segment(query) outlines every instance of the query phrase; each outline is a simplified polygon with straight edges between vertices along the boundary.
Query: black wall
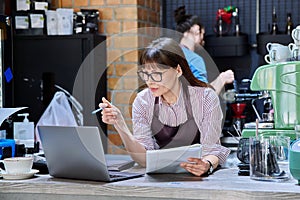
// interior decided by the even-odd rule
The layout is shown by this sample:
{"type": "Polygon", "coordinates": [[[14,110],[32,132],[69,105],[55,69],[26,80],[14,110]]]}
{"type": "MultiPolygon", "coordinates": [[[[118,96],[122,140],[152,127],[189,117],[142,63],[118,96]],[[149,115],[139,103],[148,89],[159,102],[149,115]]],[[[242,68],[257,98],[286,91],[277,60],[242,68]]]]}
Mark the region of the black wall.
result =
{"type": "MultiPolygon", "coordinates": [[[[176,25],[174,18],[173,13],[176,8],[185,4],[186,8],[187,14],[194,14],[200,17],[202,22],[206,28],[207,35],[214,34],[213,27],[216,22],[216,13],[219,8],[223,8],[227,6],[235,6],[239,8],[241,31],[249,35],[249,44],[256,44],[256,13],[257,1],[253,0],[162,0],[163,4],[162,22],[162,26],[165,28],[174,29],[176,25]]],[[[278,20],[278,26],[280,31],[285,31],[286,17],[289,11],[292,15],[292,19],[295,26],[300,24],[300,1],[296,0],[259,0],[259,14],[260,18],[259,23],[259,28],[260,32],[268,32],[272,21],[272,11],[275,6],[278,20]]]]}
{"type": "MultiPolygon", "coordinates": [[[[245,78],[251,78],[256,68],[264,64],[264,60],[262,59],[262,55],[258,55],[256,47],[257,43],[256,37],[257,35],[257,31],[262,32],[270,32],[270,29],[272,21],[272,15],[273,7],[275,7],[277,15],[279,31],[284,32],[286,23],[287,13],[291,12],[294,27],[300,24],[300,1],[292,0],[258,0],[260,1],[252,0],[162,0],[162,27],[174,30],[176,25],[173,12],[179,6],[185,5],[187,14],[192,14],[200,16],[201,21],[205,27],[206,35],[215,35],[214,28],[216,21],[216,14],[219,8],[223,8],[227,6],[235,6],[239,8],[240,24],[240,31],[248,35],[249,51],[249,56],[237,58],[232,57],[226,58],[214,58],[214,60],[221,72],[229,68],[233,68],[239,76],[238,79],[245,78]],[[257,6],[259,9],[259,24],[257,30],[257,6]]],[[[230,34],[233,34],[234,27],[232,26],[230,34]]]]}

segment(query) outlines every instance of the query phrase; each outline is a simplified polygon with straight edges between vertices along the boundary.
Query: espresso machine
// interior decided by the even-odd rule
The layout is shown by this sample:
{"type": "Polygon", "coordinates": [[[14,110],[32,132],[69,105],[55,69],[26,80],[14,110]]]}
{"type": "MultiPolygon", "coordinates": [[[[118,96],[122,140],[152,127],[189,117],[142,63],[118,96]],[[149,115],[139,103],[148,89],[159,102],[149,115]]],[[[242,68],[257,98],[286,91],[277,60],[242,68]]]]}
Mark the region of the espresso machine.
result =
{"type": "MultiPolygon", "coordinates": [[[[300,87],[299,89],[300,81],[300,61],[294,61],[292,62],[288,62],[266,65],[260,66],[255,72],[252,79],[250,87],[251,91],[268,91],[271,97],[274,114],[274,119],[273,117],[274,124],[273,128],[269,127],[262,127],[258,125],[258,129],[257,130],[258,134],[271,135],[275,135],[280,134],[289,136],[291,140],[295,139],[295,133],[294,128],[295,122],[300,120],[300,87]]],[[[242,137],[250,137],[256,135],[256,127],[250,128],[244,128],[242,132],[242,137]]]]}
{"type": "MultiPolygon", "coordinates": [[[[241,136],[241,132],[244,127],[244,124],[255,120],[256,115],[251,105],[251,102],[257,99],[262,96],[264,96],[262,92],[251,91],[250,88],[251,79],[242,79],[242,81],[238,83],[235,80],[233,84],[233,89],[229,89],[224,93],[222,94],[222,98],[226,104],[226,116],[223,131],[224,136],[241,136]]],[[[259,106],[259,111],[261,110],[259,106]]]]}

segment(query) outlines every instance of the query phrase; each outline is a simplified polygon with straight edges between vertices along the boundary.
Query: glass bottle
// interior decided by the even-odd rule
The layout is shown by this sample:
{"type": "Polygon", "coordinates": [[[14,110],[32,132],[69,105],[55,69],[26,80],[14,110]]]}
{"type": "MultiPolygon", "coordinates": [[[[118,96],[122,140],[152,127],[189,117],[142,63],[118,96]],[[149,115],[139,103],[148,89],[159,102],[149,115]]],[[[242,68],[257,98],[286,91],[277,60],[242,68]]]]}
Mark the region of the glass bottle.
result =
{"type": "Polygon", "coordinates": [[[293,24],[292,20],[291,13],[288,13],[287,16],[286,30],[285,33],[289,35],[291,35],[292,30],[293,28],[293,24]]]}
{"type": "Polygon", "coordinates": [[[236,36],[239,36],[240,30],[239,17],[238,8],[235,8],[235,12],[233,12],[233,13],[235,17],[235,32],[236,36]]]}
{"type": "Polygon", "coordinates": [[[222,17],[220,14],[218,17],[218,35],[221,36],[222,36],[223,30],[223,22],[222,17]]]}
{"type": "Polygon", "coordinates": [[[275,7],[273,7],[272,20],[272,25],[271,34],[273,34],[274,35],[278,33],[278,32],[277,17],[275,7]]]}

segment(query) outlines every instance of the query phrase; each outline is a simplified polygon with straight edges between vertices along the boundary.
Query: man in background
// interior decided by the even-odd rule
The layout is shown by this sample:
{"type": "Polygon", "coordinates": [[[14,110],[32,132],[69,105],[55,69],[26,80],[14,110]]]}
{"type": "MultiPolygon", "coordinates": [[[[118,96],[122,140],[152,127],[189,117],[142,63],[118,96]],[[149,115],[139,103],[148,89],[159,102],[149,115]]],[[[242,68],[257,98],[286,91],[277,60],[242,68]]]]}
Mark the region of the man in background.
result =
{"type": "MultiPolygon", "coordinates": [[[[182,37],[180,41],[181,46],[189,65],[195,77],[204,82],[208,83],[207,66],[211,67],[211,63],[214,63],[207,52],[201,52],[206,54],[205,58],[210,58],[210,60],[206,60],[208,65],[205,62],[202,57],[195,52],[196,48],[201,49],[204,44],[204,35],[205,31],[204,26],[201,26],[198,16],[194,15],[186,15],[185,10],[185,6],[182,6],[174,11],[175,16],[175,20],[177,24],[176,30],[182,33],[182,37]]],[[[234,82],[234,74],[232,70],[228,70],[220,73],[210,84],[215,90],[219,94],[225,85],[234,82]]]]}

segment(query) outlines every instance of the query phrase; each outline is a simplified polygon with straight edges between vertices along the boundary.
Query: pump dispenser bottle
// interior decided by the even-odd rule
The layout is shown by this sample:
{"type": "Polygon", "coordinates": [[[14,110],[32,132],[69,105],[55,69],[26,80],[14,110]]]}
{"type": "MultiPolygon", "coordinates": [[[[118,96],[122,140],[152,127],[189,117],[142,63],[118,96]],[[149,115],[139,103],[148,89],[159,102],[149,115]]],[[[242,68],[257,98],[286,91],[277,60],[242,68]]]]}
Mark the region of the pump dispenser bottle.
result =
{"type": "Polygon", "coordinates": [[[25,148],[34,148],[34,123],[29,121],[28,119],[29,113],[24,113],[22,114],[18,114],[18,116],[24,116],[24,118],[23,122],[14,122],[14,138],[17,144],[24,144],[25,146],[25,148]]]}

